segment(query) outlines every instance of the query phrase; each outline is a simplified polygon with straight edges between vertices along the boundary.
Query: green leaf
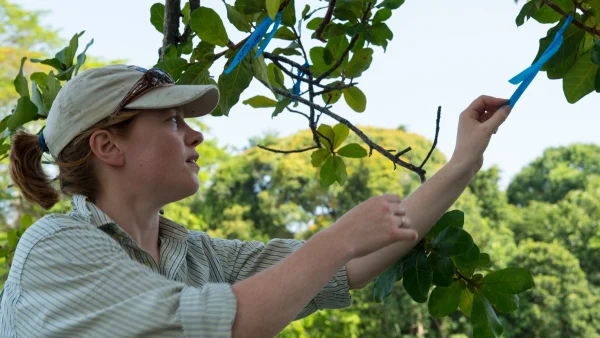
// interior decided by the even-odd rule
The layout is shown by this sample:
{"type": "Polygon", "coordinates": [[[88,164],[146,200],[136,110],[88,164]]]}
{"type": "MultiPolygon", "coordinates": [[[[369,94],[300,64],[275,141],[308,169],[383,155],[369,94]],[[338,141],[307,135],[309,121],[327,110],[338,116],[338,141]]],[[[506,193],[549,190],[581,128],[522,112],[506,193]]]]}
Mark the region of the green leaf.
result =
{"type": "Polygon", "coordinates": [[[373,58],[373,48],[364,48],[356,51],[353,55],[345,70],[345,75],[349,78],[353,78],[361,76],[363,72],[369,68],[373,58]]]}
{"type": "Polygon", "coordinates": [[[396,9],[399,8],[403,3],[404,5],[405,0],[384,0],[384,1],[375,7],[380,8],[396,9]]]}
{"type": "Polygon", "coordinates": [[[377,277],[374,283],[374,297],[376,302],[381,302],[390,295],[393,289],[394,284],[398,280],[398,276],[402,274],[402,269],[403,261],[399,260],[389,267],[381,274],[377,277]]]}
{"type": "Polygon", "coordinates": [[[594,44],[591,51],[591,59],[594,64],[598,66],[600,66],[600,40],[596,37],[594,37],[594,44]]]}
{"type": "Polygon", "coordinates": [[[218,87],[221,94],[219,105],[220,114],[228,116],[231,109],[239,100],[241,93],[248,88],[253,78],[252,64],[250,54],[244,58],[232,72],[228,74],[223,73],[219,76],[218,83],[218,87]]]}
{"type": "Polygon", "coordinates": [[[491,262],[489,254],[485,253],[480,253],[479,258],[477,263],[477,267],[485,267],[489,266],[491,262]]]}
{"type": "Polygon", "coordinates": [[[150,11],[150,16],[151,14],[150,20],[151,24],[155,27],[158,32],[163,33],[163,29],[165,10],[165,5],[162,3],[156,3],[151,6],[150,11]]]}
{"type": "Polygon", "coordinates": [[[166,72],[176,81],[181,77],[182,72],[188,68],[189,66],[188,62],[182,58],[174,58],[172,59],[168,59],[158,63],[154,66],[166,72]]]}
{"type": "Polygon", "coordinates": [[[31,215],[27,214],[24,214],[21,218],[20,224],[20,228],[23,232],[24,231],[30,227],[33,223],[33,219],[31,215]]]}
{"type": "Polygon", "coordinates": [[[471,312],[472,308],[474,295],[466,288],[465,287],[462,291],[459,303],[459,309],[469,317],[471,316],[471,312]]]}
{"type": "Polygon", "coordinates": [[[345,141],[349,134],[349,128],[345,125],[341,123],[337,123],[333,128],[334,135],[334,143],[333,148],[336,149],[345,141]]]}
{"type": "Polygon", "coordinates": [[[7,129],[8,125],[8,122],[11,116],[12,115],[7,115],[7,116],[3,118],[0,122],[0,133],[4,134],[3,132],[7,129]]]}
{"type": "Polygon", "coordinates": [[[276,16],[279,10],[280,2],[280,0],[264,0],[266,1],[265,6],[267,10],[267,12],[271,19],[274,20],[276,19],[276,16]]]}
{"type": "Polygon", "coordinates": [[[526,2],[519,13],[515,21],[517,26],[520,26],[524,24],[526,20],[532,17],[538,10],[535,5],[533,1],[529,1],[531,2],[526,2]]]}
{"type": "Polygon", "coordinates": [[[299,48],[299,44],[296,42],[292,42],[288,47],[284,48],[280,48],[278,47],[274,49],[272,53],[276,55],[278,55],[282,54],[288,56],[296,55],[301,56],[302,54],[296,49],[299,48]]]}
{"type": "Polygon", "coordinates": [[[366,97],[360,89],[356,87],[351,87],[343,89],[344,99],[350,108],[357,112],[364,112],[366,108],[366,97]]]}
{"type": "Polygon", "coordinates": [[[326,124],[321,124],[316,130],[320,133],[319,138],[322,144],[328,149],[332,147],[332,142],[334,142],[335,136],[334,132],[331,126],[330,126],[326,124]]]}
{"type": "Polygon", "coordinates": [[[44,102],[48,111],[61,88],[60,82],[55,77],[52,70],[46,77],[46,90],[42,94],[44,102]]]}
{"type": "Polygon", "coordinates": [[[434,285],[444,287],[448,287],[452,285],[454,277],[454,265],[452,261],[449,257],[444,257],[440,255],[437,252],[433,251],[428,255],[428,260],[432,269],[433,273],[433,277],[432,281],[434,285]]]}
{"type": "Polygon", "coordinates": [[[433,250],[446,257],[456,256],[469,251],[474,244],[473,240],[469,233],[460,228],[452,226],[447,226],[433,241],[433,250]]]}
{"type": "Polygon", "coordinates": [[[462,291],[461,281],[456,281],[449,287],[442,287],[438,286],[434,288],[429,299],[428,306],[430,314],[434,317],[443,317],[448,316],[456,311],[458,307],[462,291]]]}
{"type": "MultiPolygon", "coordinates": [[[[546,5],[541,7],[531,16],[540,23],[545,24],[553,23],[557,22],[563,18],[563,16],[550,7],[546,5]]],[[[553,0],[553,3],[559,7],[564,11],[568,13],[574,11],[575,7],[572,0],[553,0]]]]}
{"type": "Polygon", "coordinates": [[[276,32],[274,36],[274,38],[276,38],[284,40],[288,40],[292,41],[296,39],[296,37],[295,35],[289,28],[285,27],[280,27],[276,32]]]}
{"type": "Polygon", "coordinates": [[[311,162],[313,166],[314,167],[318,167],[322,165],[331,155],[331,153],[328,149],[324,148],[320,148],[312,153],[311,156],[311,162]]]}
{"type": "Polygon", "coordinates": [[[77,58],[77,63],[76,67],[74,71],[74,75],[75,77],[78,73],[80,68],[84,63],[86,60],[86,53],[90,46],[94,43],[94,39],[92,39],[86,46],[83,52],[78,55],[77,58]]]}
{"type": "Polygon", "coordinates": [[[336,23],[329,23],[325,28],[324,32],[324,36],[328,38],[344,35],[346,31],[346,27],[342,24],[336,23]]]}
{"type": "Polygon", "coordinates": [[[33,59],[33,58],[29,60],[34,63],[40,63],[46,65],[48,65],[60,71],[63,70],[63,66],[61,62],[55,58],[42,60],[38,59],[33,59]]]}
{"type": "Polygon", "coordinates": [[[334,183],[336,180],[336,174],[334,166],[334,161],[333,156],[332,156],[327,158],[327,159],[321,168],[320,173],[320,183],[321,187],[327,187],[334,183]]]}
{"type": "Polygon", "coordinates": [[[189,24],[190,16],[191,12],[190,14],[191,7],[190,9],[190,3],[188,2],[186,2],[182,10],[181,9],[182,17],[182,22],[184,25],[188,25],[189,24]]]}
{"type": "Polygon", "coordinates": [[[172,44],[170,44],[165,48],[164,53],[164,58],[165,60],[178,58],[180,57],[179,52],[176,46],[172,44]]]}
{"type": "Polygon", "coordinates": [[[569,103],[574,103],[576,102],[591,92],[595,89],[595,75],[598,70],[598,66],[593,63],[591,59],[591,51],[579,56],[575,62],[564,76],[563,85],[563,90],[566,98],[569,103]]]}
{"type": "Polygon", "coordinates": [[[55,55],[55,58],[62,63],[63,67],[61,67],[62,72],[58,73],[56,77],[62,80],[67,80],[71,78],[71,75],[74,68],[71,68],[73,64],[73,60],[75,56],[76,52],[78,48],[78,39],[82,36],[84,32],[80,32],[75,34],[71,39],[69,45],[60,51],[55,55]]]}
{"type": "Polygon", "coordinates": [[[249,32],[251,31],[251,27],[242,14],[233,6],[226,4],[227,13],[227,17],[230,22],[234,25],[234,27],[240,31],[245,32],[249,32]]]}
{"type": "Polygon", "coordinates": [[[49,115],[48,114],[48,110],[44,102],[43,97],[35,81],[32,81],[31,101],[34,103],[37,108],[38,114],[45,116],[49,115]]]}
{"type": "Polygon", "coordinates": [[[501,336],[504,330],[491,304],[486,297],[480,294],[475,294],[474,296],[472,310],[471,321],[473,329],[473,337],[482,338],[497,338],[501,336]]]}
{"type": "Polygon", "coordinates": [[[519,297],[515,294],[511,295],[502,293],[483,287],[482,291],[484,295],[497,310],[504,313],[510,313],[516,311],[519,307],[519,297]]]}
{"type": "Polygon", "coordinates": [[[267,65],[268,77],[270,84],[279,88],[285,88],[284,81],[284,77],[283,72],[273,63],[271,63],[267,65]]]}
{"type": "MultiPolygon", "coordinates": [[[[322,94],[322,98],[325,103],[325,104],[329,105],[330,104],[334,104],[339,101],[342,95],[342,91],[340,90],[335,90],[322,94]]],[[[329,87],[335,87],[339,84],[340,84],[339,80],[334,82],[327,85],[329,87]]]]}
{"type": "Polygon", "coordinates": [[[378,11],[375,14],[373,18],[373,23],[375,24],[380,23],[387,20],[391,17],[392,13],[391,9],[387,8],[383,8],[378,11]]]}
{"type": "Polygon", "coordinates": [[[29,122],[34,120],[38,117],[36,105],[27,96],[23,96],[18,99],[16,108],[14,112],[10,117],[7,123],[9,130],[14,131],[19,127],[29,122]]]}
{"type": "MultiPolygon", "coordinates": [[[[209,78],[209,69],[212,64],[212,61],[205,60],[201,60],[201,61],[192,65],[188,68],[185,71],[179,78],[176,84],[187,85],[209,84],[208,80],[209,78]]],[[[177,60],[176,58],[171,60],[177,60]]]]}
{"type": "Polygon", "coordinates": [[[263,108],[274,107],[277,105],[278,101],[272,99],[261,95],[258,95],[243,101],[243,104],[249,105],[253,107],[254,108],[263,108]]]}
{"type": "Polygon", "coordinates": [[[314,18],[307,23],[306,28],[312,30],[316,30],[319,26],[321,23],[323,19],[322,17],[318,17],[314,18]]]}
{"type": "Polygon", "coordinates": [[[446,227],[451,226],[462,228],[464,224],[464,213],[459,210],[451,210],[453,211],[446,212],[436,223],[429,232],[426,237],[432,239],[438,236],[446,227]]]}
{"type": "Polygon", "coordinates": [[[5,247],[0,247],[0,257],[6,257],[8,255],[9,251],[9,249],[5,247]]]}
{"type": "Polygon", "coordinates": [[[522,268],[509,267],[504,269],[498,270],[488,274],[482,280],[481,285],[490,290],[508,294],[517,294],[532,288],[535,285],[532,273],[528,269],[522,268]]]}
{"type": "Polygon", "coordinates": [[[454,257],[454,261],[458,269],[464,276],[468,277],[472,276],[477,266],[478,266],[480,251],[479,247],[477,245],[473,245],[470,250],[458,256],[454,257]]]}
{"type": "Polygon", "coordinates": [[[350,143],[341,148],[337,151],[338,155],[350,158],[363,158],[367,156],[368,155],[367,151],[363,147],[356,143],[350,143]]]}
{"type": "Polygon", "coordinates": [[[268,74],[268,69],[263,55],[262,54],[257,58],[254,57],[254,52],[251,56],[252,58],[252,71],[255,78],[264,83],[270,88],[272,88],[268,74]]]}
{"type": "Polygon", "coordinates": [[[214,45],[225,47],[229,40],[228,36],[222,21],[218,14],[213,9],[205,7],[200,7],[192,12],[190,24],[191,29],[197,34],[200,39],[208,42],[214,45]]]}
{"type": "Polygon", "coordinates": [[[389,40],[390,42],[393,38],[393,33],[385,23],[377,23],[370,27],[368,27],[367,32],[366,39],[371,43],[378,46],[382,46],[385,53],[387,46],[389,40]]]}
{"type": "Polygon", "coordinates": [[[275,107],[276,108],[272,115],[272,118],[276,117],[278,115],[291,103],[291,99],[290,99],[286,97],[279,101],[278,101],[275,107]]]}
{"type": "Polygon", "coordinates": [[[17,93],[22,97],[28,97],[29,95],[28,83],[26,78],[23,73],[23,68],[24,64],[27,59],[26,57],[22,57],[21,61],[20,66],[19,72],[14,81],[14,86],[17,93]]]}
{"type": "Polygon", "coordinates": [[[312,72],[315,77],[321,74],[326,72],[329,68],[328,64],[325,61],[324,55],[325,47],[318,46],[310,49],[309,53],[311,61],[311,65],[310,67],[312,72]]]}
{"type": "Polygon", "coordinates": [[[306,16],[310,10],[310,5],[306,4],[308,5],[305,5],[305,7],[302,12],[302,18],[304,19],[308,18],[306,16]]]}
{"type": "Polygon", "coordinates": [[[201,41],[194,49],[191,56],[190,61],[194,61],[195,60],[199,61],[205,59],[210,61],[214,60],[214,52],[215,46],[205,41],[201,41]]]}
{"type": "Polygon", "coordinates": [[[342,158],[338,156],[334,156],[334,168],[336,175],[336,180],[340,186],[344,184],[347,180],[347,173],[346,166],[342,158]]]}
{"type": "Polygon", "coordinates": [[[35,81],[39,86],[43,86],[45,88],[47,82],[48,76],[49,75],[43,72],[34,72],[30,77],[31,81],[35,81]]]}
{"type": "Polygon", "coordinates": [[[281,23],[286,26],[292,27],[296,24],[295,7],[295,2],[296,1],[292,0],[282,11],[281,15],[282,19],[281,23]]]}
{"type": "Polygon", "coordinates": [[[8,246],[11,248],[16,248],[16,247],[18,243],[18,239],[17,230],[15,229],[11,229],[7,234],[8,246]]]}
{"type": "MultiPolygon", "coordinates": [[[[238,11],[244,15],[261,13],[261,12],[265,11],[265,0],[235,0],[235,6],[238,11]]],[[[257,20],[258,23],[261,20],[257,20]]]]}
{"type": "MultiPolygon", "coordinates": [[[[546,72],[549,79],[558,79],[563,77],[573,64],[575,62],[581,42],[584,38],[585,32],[572,25],[568,26],[564,34],[563,42],[557,53],[544,64],[541,69],[546,72]]],[[[558,24],[548,30],[546,37],[540,39],[538,54],[534,60],[536,63],[547,48],[554,39],[556,34],[563,24],[565,20],[561,20],[558,24]]]]}
{"type": "Polygon", "coordinates": [[[427,301],[429,291],[432,281],[432,271],[428,261],[427,256],[424,250],[420,250],[411,257],[411,261],[404,267],[403,278],[403,283],[404,287],[413,300],[419,303],[423,303],[427,301]]]}

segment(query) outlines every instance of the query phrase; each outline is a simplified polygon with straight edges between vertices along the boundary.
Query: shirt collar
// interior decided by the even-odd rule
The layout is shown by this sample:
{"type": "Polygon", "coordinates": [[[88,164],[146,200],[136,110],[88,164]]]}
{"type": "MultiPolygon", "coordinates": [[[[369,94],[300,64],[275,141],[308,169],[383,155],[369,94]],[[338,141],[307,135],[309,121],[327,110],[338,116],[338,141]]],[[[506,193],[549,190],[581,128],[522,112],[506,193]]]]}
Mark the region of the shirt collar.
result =
{"type": "MultiPolygon", "coordinates": [[[[105,213],[93,203],[88,200],[86,196],[75,194],[71,200],[72,209],[68,215],[70,216],[91,224],[103,230],[108,225],[113,225],[117,227],[119,231],[125,233],[119,225],[115,222],[105,213]]],[[[171,238],[177,240],[187,240],[188,235],[188,231],[184,226],[165,217],[159,215],[159,237],[171,238]]]]}

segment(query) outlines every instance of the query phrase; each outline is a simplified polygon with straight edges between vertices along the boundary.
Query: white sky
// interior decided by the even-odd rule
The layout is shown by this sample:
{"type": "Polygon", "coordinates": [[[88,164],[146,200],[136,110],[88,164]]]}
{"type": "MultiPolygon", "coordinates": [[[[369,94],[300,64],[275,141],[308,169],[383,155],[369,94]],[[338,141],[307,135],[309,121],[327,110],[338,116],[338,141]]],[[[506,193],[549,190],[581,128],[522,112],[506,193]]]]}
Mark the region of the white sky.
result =
{"type": "MultiPolygon", "coordinates": [[[[434,139],[436,106],[442,105],[442,121],[438,149],[450,157],[455,143],[458,114],[477,96],[484,94],[508,98],[516,88],[507,81],[529,65],[537,53],[539,39],[543,37],[550,26],[531,21],[517,29],[514,20],[523,3],[515,4],[513,0],[464,0],[460,1],[434,0],[426,1],[408,0],[387,22],[395,35],[385,54],[380,47],[375,47],[374,61],[366,74],[357,80],[368,100],[366,113],[358,114],[348,108],[342,100],[334,106],[334,111],[356,124],[395,128],[402,124],[410,131],[434,139]]],[[[600,94],[590,94],[573,106],[567,102],[562,91],[562,81],[549,79],[541,72],[519,101],[508,120],[494,137],[485,157],[485,168],[496,163],[502,170],[502,186],[506,185],[510,178],[547,148],[580,142],[600,144],[598,108],[600,104],[600,94]]],[[[155,64],[162,37],[149,22],[151,5],[159,0],[16,0],[27,9],[46,9],[52,11],[44,19],[45,23],[61,30],[61,34],[67,41],[74,33],[85,30],[81,45],[93,37],[96,41],[87,53],[109,59],[127,59],[131,63],[150,68],[155,64]]],[[[283,114],[272,120],[270,109],[257,110],[239,103],[227,117],[207,117],[203,119],[212,129],[209,135],[217,138],[222,145],[245,146],[249,137],[260,135],[266,130],[276,131],[285,136],[307,127],[306,119],[296,114],[283,114]]],[[[253,82],[240,101],[258,94],[269,95],[259,82],[253,82]]],[[[201,0],[202,5],[214,8],[226,21],[225,6],[218,0],[201,0]]],[[[313,0],[296,0],[297,17],[307,2],[319,8],[326,3],[313,0]]],[[[246,36],[226,23],[230,39],[236,42],[246,36]]],[[[218,62],[211,71],[217,78],[223,63],[218,62]]],[[[385,145],[401,149],[407,145],[385,145]]],[[[332,120],[322,118],[324,122],[332,124],[332,120]]],[[[278,44],[272,42],[267,51],[278,44]]]]}

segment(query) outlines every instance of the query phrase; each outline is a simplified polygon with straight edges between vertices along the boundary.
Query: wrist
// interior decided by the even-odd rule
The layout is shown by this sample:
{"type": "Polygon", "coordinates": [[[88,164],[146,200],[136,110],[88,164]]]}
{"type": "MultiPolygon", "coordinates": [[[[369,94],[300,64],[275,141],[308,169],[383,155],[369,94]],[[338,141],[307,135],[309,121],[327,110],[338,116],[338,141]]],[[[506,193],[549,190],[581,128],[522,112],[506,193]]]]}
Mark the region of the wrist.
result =
{"type": "Polygon", "coordinates": [[[346,238],[338,233],[337,228],[334,223],[333,225],[319,232],[315,237],[316,237],[331,249],[340,260],[344,261],[344,264],[354,258],[355,254],[355,249],[346,238]]]}
{"type": "Polygon", "coordinates": [[[453,155],[450,160],[445,166],[454,173],[459,176],[465,176],[469,177],[469,179],[473,177],[481,168],[482,164],[482,160],[460,158],[453,155]]]}

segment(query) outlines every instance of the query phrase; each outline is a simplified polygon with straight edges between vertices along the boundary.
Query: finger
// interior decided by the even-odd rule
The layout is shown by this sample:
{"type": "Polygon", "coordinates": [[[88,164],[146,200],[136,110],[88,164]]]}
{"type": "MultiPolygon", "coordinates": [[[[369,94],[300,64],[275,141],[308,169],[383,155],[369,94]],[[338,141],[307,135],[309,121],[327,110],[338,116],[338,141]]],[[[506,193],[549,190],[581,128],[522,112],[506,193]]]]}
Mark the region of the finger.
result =
{"type": "Polygon", "coordinates": [[[469,106],[467,110],[474,111],[480,113],[484,113],[487,111],[491,111],[496,109],[504,104],[509,100],[506,99],[493,97],[491,96],[482,95],[473,101],[469,106]]]}
{"type": "Polygon", "coordinates": [[[398,195],[394,194],[384,194],[380,196],[386,201],[392,203],[399,203],[401,202],[401,198],[398,195]]]}
{"type": "Polygon", "coordinates": [[[416,241],[418,238],[418,233],[414,230],[410,229],[398,228],[395,233],[395,237],[398,241],[402,240],[411,241],[416,241]]]}
{"type": "Polygon", "coordinates": [[[400,217],[405,216],[406,212],[405,208],[400,204],[399,203],[395,203],[391,205],[391,208],[394,215],[400,217]]]}
{"type": "Polygon", "coordinates": [[[508,116],[511,110],[511,108],[509,105],[505,105],[498,110],[490,117],[488,121],[485,122],[486,125],[489,125],[489,129],[495,133],[502,124],[504,123],[508,116]]]}

